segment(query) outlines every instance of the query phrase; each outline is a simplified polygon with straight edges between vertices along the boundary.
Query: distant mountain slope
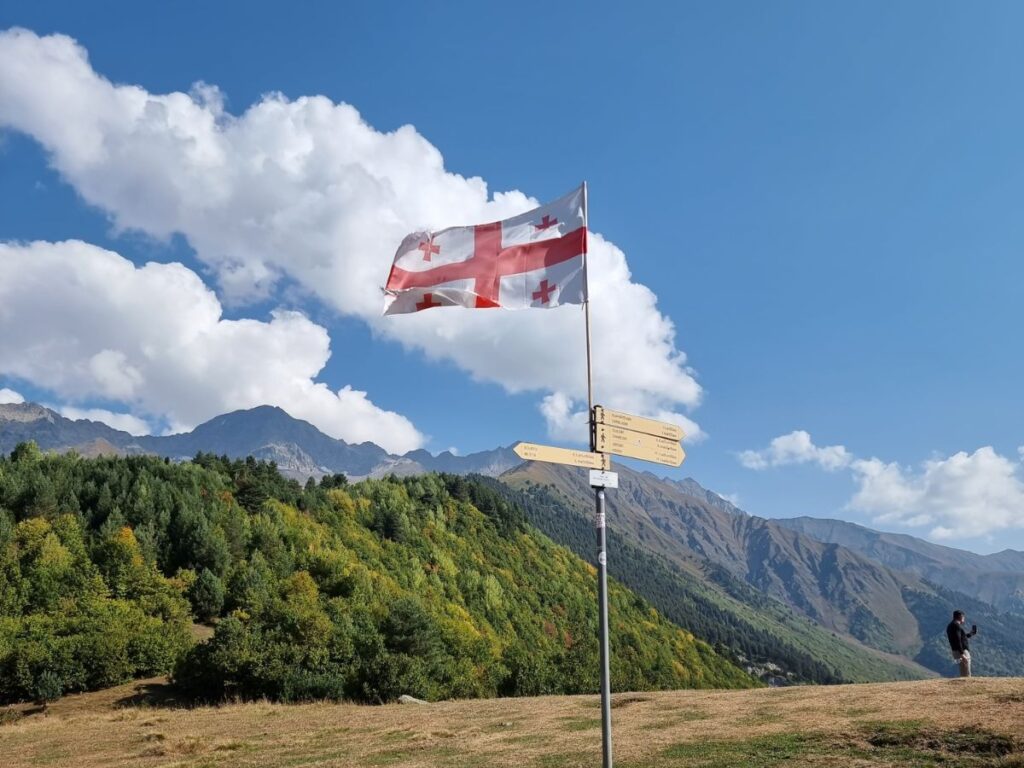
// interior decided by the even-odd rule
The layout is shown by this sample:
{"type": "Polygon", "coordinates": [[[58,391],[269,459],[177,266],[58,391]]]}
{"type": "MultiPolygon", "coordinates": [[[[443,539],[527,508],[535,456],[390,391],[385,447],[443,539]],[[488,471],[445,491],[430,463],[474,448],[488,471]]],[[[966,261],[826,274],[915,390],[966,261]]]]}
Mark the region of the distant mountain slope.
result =
{"type": "Polygon", "coordinates": [[[474,453],[461,456],[445,451],[435,456],[422,449],[406,453],[401,459],[411,462],[427,471],[457,474],[478,474],[489,477],[496,477],[522,463],[522,461],[509,446],[474,453]]]}
{"type": "MultiPolygon", "coordinates": [[[[902,588],[916,583],[844,548],[824,543],[751,515],[726,512],[707,503],[705,499],[682,492],[677,484],[619,466],[619,488],[608,495],[609,523],[630,539],[679,563],[695,557],[718,565],[732,575],[797,610],[829,630],[852,636],[878,649],[912,655],[921,644],[916,621],[901,598],[902,588]]],[[[591,495],[585,474],[553,465],[532,465],[528,471],[537,479],[550,478],[567,499],[587,503],[591,495]]]]}
{"type": "MultiPolygon", "coordinates": [[[[863,682],[924,678],[934,673],[906,659],[868,648],[853,640],[840,638],[739,580],[720,567],[695,559],[683,566],[648,550],[612,529],[608,532],[610,573],[629,588],[646,598],[667,617],[710,643],[768,682],[784,680],[826,683],[844,681],[863,682]]],[[[489,480],[507,499],[524,509],[528,520],[553,539],[591,562],[594,557],[593,523],[589,516],[570,507],[551,487],[528,484],[517,490],[502,480],[489,480]]],[[[518,485],[523,475],[513,472],[511,485],[518,485]]]]}
{"type": "MultiPolygon", "coordinates": [[[[949,610],[970,598],[931,584],[914,574],[892,570],[843,546],[824,542],[770,521],[743,513],[724,500],[708,499],[707,492],[692,481],[681,484],[619,466],[619,488],[608,494],[608,525],[636,545],[663,556],[685,569],[701,563],[710,576],[714,565],[728,575],[780,601],[840,636],[848,635],[874,648],[917,659],[941,632],[946,622],[936,623],[936,605],[945,604],[949,610]]],[[[1003,628],[989,634],[988,674],[1024,673],[1024,617],[1002,616],[996,608],[978,601],[973,609],[979,624],[1003,628]]],[[[501,479],[521,489],[533,485],[547,486],[578,511],[589,516],[592,496],[585,474],[566,467],[534,463],[506,473],[501,479]]],[[[932,669],[947,675],[950,671],[943,657],[930,652],[921,657],[932,669]]]]}
{"type": "Polygon", "coordinates": [[[85,420],[70,420],[45,407],[30,403],[0,405],[0,453],[9,453],[18,443],[33,441],[44,451],[53,450],[63,451],[98,444],[124,454],[140,454],[146,451],[130,433],[114,429],[102,423],[85,420]]]}
{"type": "Polygon", "coordinates": [[[777,524],[824,542],[838,544],[893,569],[917,574],[931,582],[969,595],[1006,611],[1024,613],[1024,552],[1008,550],[989,555],[982,555],[936,544],[903,534],[885,533],[840,520],[799,517],[774,520],[777,524]]]}
{"type": "Polygon", "coordinates": [[[340,473],[354,479],[389,475],[407,476],[436,471],[464,474],[473,473],[496,476],[521,462],[510,448],[500,448],[459,457],[447,451],[436,457],[421,449],[402,456],[391,455],[371,441],[355,445],[327,436],[310,423],[292,417],[279,407],[265,406],[223,414],[198,426],[191,432],[167,436],[134,436],[99,422],[68,419],[51,410],[35,404],[0,405],[0,453],[8,453],[20,442],[35,441],[42,450],[64,452],[72,449],[85,456],[118,454],[123,455],[153,454],[180,460],[190,458],[201,452],[238,458],[252,457],[275,462],[284,475],[303,481],[308,478],[340,473]]]}
{"type": "Polygon", "coordinates": [[[197,426],[192,432],[168,436],[139,438],[139,443],[152,453],[180,458],[190,458],[200,452],[241,458],[250,455],[267,460],[276,460],[279,456],[285,465],[301,474],[303,470],[312,474],[343,471],[347,474],[366,476],[389,458],[387,452],[373,443],[353,445],[329,437],[308,422],[293,418],[279,407],[261,406],[256,408],[224,414],[197,426]]]}

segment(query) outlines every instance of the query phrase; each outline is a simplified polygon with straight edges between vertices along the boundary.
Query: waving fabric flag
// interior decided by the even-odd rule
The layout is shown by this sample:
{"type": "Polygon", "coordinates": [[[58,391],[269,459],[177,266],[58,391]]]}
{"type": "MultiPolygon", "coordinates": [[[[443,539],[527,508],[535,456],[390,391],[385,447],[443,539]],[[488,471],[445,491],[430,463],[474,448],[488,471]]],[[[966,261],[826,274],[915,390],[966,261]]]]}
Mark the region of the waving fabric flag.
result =
{"type": "Polygon", "coordinates": [[[583,303],[587,299],[584,266],[587,232],[585,187],[581,186],[571,193],[547,205],[503,221],[473,226],[455,227],[435,232],[415,232],[406,237],[398,249],[385,288],[385,314],[409,313],[440,306],[518,309],[583,303]]]}

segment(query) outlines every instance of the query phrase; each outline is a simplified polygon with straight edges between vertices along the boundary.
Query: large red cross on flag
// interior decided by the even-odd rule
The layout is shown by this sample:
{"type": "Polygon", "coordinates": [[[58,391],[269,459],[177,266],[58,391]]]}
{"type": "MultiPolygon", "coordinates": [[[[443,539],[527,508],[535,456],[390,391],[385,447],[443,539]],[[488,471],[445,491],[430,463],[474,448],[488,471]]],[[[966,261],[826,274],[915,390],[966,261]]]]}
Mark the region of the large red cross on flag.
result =
{"type": "Polygon", "coordinates": [[[454,227],[435,232],[415,232],[406,237],[398,248],[385,288],[385,314],[409,313],[440,306],[519,309],[583,303],[587,298],[584,265],[587,237],[586,202],[585,189],[582,185],[571,193],[547,205],[503,221],[473,226],[454,227]]]}

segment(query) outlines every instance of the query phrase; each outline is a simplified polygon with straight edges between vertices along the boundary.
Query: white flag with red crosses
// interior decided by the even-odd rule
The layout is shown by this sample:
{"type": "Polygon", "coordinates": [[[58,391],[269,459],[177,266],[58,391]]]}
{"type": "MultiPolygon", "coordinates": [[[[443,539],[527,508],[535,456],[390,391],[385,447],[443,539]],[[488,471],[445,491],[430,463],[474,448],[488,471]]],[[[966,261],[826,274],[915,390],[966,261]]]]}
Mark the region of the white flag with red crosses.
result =
{"type": "Polygon", "coordinates": [[[415,232],[406,237],[398,248],[385,288],[385,314],[409,313],[440,306],[518,309],[583,303],[587,297],[584,263],[587,234],[586,195],[582,185],[577,190],[547,205],[503,221],[473,226],[454,227],[435,232],[415,232]]]}

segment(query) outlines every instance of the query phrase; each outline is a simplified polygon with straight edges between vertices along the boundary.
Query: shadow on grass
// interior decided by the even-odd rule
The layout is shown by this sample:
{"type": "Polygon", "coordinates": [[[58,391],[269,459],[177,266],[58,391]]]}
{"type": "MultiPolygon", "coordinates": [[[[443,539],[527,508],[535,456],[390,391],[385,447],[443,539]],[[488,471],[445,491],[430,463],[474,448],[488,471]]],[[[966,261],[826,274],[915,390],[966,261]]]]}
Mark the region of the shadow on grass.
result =
{"type": "Polygon", "coordinates": [[[836,734],[810,733],[782,733],[759,736],[749,740],[689,741],[673,745],[650,757],[619,764],[624,768],[763,768],[786,765],[822,765],[824,760],[837,766],[856,761],[860,765],[911,765],[921,767],[957,766],[961,768],[997,768],[1024,767],[1024,745],[1017,738],[975,727],[966,727],[946,730],[916,721],[866,723],[858,731],[836,734]]]}
{"type": "Polygon", "coordinates": [[[901,749],[920,753],[961,757],[993,757],[1000,758],[1021,753],[1021,748],[1012,737],[992,732],[982,728],[969,726],[953,730],[944,730],[934,727],[927,727],[915,722],[907,723],[881,723],[865,726],[866,741],[873,747],[883,749],[901,749]]]}
{"type": "Polygon", "coordinates": [[[147,682],[134,685],[134,693],[117,699],[113,705],[118,708],[145,707],[153,707],[183,709],[188,709],[197,707],[207,703],[191,697],[184,695],[169,682],[147,682]]]}

